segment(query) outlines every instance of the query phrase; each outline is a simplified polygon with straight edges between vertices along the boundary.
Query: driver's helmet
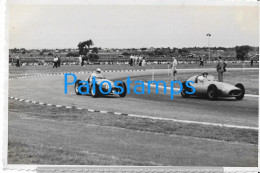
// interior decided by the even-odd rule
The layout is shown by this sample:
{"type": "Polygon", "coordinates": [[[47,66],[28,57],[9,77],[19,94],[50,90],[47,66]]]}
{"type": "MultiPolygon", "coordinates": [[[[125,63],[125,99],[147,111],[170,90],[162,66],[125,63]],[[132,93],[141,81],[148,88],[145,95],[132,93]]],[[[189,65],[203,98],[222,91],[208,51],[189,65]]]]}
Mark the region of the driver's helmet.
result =
{"type": "Polygon", "coordinates": [[[207,76],[209,74],[207,72],[203,72],[202,74],[203,76],[207,76]]]}
{"type": "Polygon", "coordinates": [[[98,69],[97,67],[96,72],[101,73],[101,69],[99,67],[98,69]]]}

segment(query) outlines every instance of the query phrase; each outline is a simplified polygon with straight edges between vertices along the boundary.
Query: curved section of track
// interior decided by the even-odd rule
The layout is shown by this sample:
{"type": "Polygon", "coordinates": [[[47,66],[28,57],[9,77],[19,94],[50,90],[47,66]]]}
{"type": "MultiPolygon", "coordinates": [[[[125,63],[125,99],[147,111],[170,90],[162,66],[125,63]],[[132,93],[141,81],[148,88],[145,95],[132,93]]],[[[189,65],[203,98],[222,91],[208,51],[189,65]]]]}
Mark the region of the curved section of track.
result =
{"type": "MultiPolygon", "coordinates": [[[[165,94],[161,91],[157,95],[154,89],[151,89],[151,94],[147,94],[147,89],[145,94],[138,95],[133,92],[133,86],[131,86],[130,94],[123,98],[113,95],[96,98],[92,98],[91,96],[79,96],[75,94],[73,85],[68,86],[68,94],[64,94],[64,74],[59,74],[57,75],[50,75],[38,76],[30,78],[20,78],[17,80],[9,80],[9,95],[27,100],[31,100],[56,105],[65,105],[98,110],[102,110],[110,112],[122,112],[128,114],[143,115],[151,117],[157,117],[161,118],[182,120],[211,123],[225,124],[239,126],[243,126],[258,127],[258,98],[248,97],[241,101],[237,101],[233,99],[220,99],[217,101],[210,101],[203,99],[196,98],[184,99],[179,95],[175,95],[173,100],[170,99],[170,93],[165,94]]],[[[148,71],[140,71],[118,72],[114,73],[108,72],[104,72],[104,76],[113,80],[126,78],[128,76],[133,77],[145,75],[151,75],[151,71],[147,70],[148,71]]],[[[86,79],[90,74],[77,73],[77,77],[81,79],[86,79]]],[[[156,73],[167,73],[167,70],[157,70],[156,73]]]]}

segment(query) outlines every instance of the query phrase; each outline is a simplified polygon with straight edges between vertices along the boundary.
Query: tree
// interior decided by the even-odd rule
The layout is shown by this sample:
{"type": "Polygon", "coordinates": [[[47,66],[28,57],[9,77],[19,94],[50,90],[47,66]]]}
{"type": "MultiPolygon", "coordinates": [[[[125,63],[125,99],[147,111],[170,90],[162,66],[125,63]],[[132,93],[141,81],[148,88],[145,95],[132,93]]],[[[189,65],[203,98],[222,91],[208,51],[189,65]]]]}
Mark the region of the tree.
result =
{"type": "Polygon", "coordinates": [[[89,51],[90,46],[93,46],[94,44],[92,40],[90,38],[89,40],[82,42],[81,41],[78,45],[79,52],[80,53],[78,54],[83,56],[83,61],[89,59],[87,55],[89,51]]]}
{"type": "Polygon", "coordinates": [[[248,54],[251,49],[252,51],[252,48],[251,47],[247,45],[242,45],[244,46],[237,46],[235,47],[236,53],[236,57],[239,61],[240,60],[244,61],[248,54]]]}
{"type": "Polygon", "coordinates": [[[98,54],[98,49],[99,48],[95,47],[92,49],[92,53],[98,54]]]}
{"type": "Polygon", "coordinates": [[[79,54],[82,55],[86,55],[89,51],[90,46],[93,46],[94,44],[92,40],[91,39],[83,42],[81,42],[78,44],[79,54]]]}

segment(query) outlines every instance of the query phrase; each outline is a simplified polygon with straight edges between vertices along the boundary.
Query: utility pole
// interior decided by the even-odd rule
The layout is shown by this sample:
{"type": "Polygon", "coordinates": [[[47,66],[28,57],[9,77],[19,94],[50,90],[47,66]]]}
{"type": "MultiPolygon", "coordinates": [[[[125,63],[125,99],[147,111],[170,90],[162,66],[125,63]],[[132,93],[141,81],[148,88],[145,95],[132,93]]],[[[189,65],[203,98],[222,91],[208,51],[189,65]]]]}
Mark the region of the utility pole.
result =
{"type": "Polygon", "coordinates": [[[211,34],[209,32],[206,36],[208,37],[208,49],[209,53],[208,51],[209,57],[209,63],[210,61],[210,38],[211,34]]]}

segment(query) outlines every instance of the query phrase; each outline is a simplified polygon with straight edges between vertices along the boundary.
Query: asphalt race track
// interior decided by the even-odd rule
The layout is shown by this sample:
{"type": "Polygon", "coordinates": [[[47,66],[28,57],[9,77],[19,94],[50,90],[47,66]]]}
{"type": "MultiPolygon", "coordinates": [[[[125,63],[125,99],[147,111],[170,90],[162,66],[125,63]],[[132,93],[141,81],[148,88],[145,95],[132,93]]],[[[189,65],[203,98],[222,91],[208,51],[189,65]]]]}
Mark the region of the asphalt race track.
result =
{"type": "MultiPolygon", "coordinates": [[[[14,111],[9,113],[8,134],[9,141],[17,141],[30,146],[35,146],[46,147],[50,149],[61,148],[67,151],[72,151],[75,153],[87,153],[83,157],[92,156],[99,159],[93,164],[106,165],[140,165],[158,165],[191,166],[257,166],[257,145],[253,144],[233,142],[202,138],[155,133],[143,131],[81,123],[81,122],[54,121],[38,118],[30,118],[26,113],[14,111]]],[[[134,94],[132,84],[131,89],[131,93],[124,98],[114,95],[104,96],[97,98],[85,95],[81,96],[75,94],[74,89],[74,85],[69,86],[67,95],[64,94],[64,74],[58,75],[47,75],[9,80],[9,96],[53,105],[74,106],[78,108],[83,108],[104,111],[116,112],[162,118],[183,120],[212,123],[216,123],[239,126],[258,127],[258,97],[252,97],[246,96],[241,102],[234,99],[219,99],[216,101],[210,101],[206,99],[196,98],[185,99],[179,94],[174,96],[173,100],[170,99],[170,93],[165,94],[161,91],[155,95],[155,88],[151,89],[151,94],[147,94],[147,89],[143,95],[134,94]]],[[[104,76],[109,79],[114,80],[118,79],[123,80],[128,76],[135,77],[152,74],[151,70],[144,71],[116,72],[104,72],[104,76]]],[[[91,73],[76,74],[79,79],[86,79],[91,73]]],[[[167,70],[157,70],[156,74],[163,73],[167,73],[167,70]]],[[[109,114],[100,113],[100,116],[109,116],[109,114]]],[[[42,164],[56,164],[54,163],[45,162],[42,164]]],[[[21,160],[18,164],[25,164],[21,160]]]]}
{"type": "MultiPolygon", "coordinates": [[[[219,99],[216,101],[210,101],[206,99],[196,98],[182,98],[180,94],[174,96],[173,100],[170,99],[170,91],[168,90],[166,95],[159,89],[159,94],[155,94],[155,88],[151,88],[151,94],[147,94],[147,89],[144,94],[135,94],[132,89],[134,85],[131,86],[131,93],[124,98],[121,98],[116,95],[103,96],[99,98],[93,98],[90,96],[79,96],[74,93],[74,85],[69,86],[67,95],[64,94],[64,75],[55,75],[53,76],[47,76],[26,78],[9,81],[9,96],[12,96],[24,99],[32,100],[46,103],[78,107],[99,110],[115,112],[120,112],[129,114],[142,115],[157,117],[204,122],[227,124],[234,125],[257,127],[258,125],[258,97],[250,97],[246,96],[242,101],[238,101],[232,98],[219,99]]],[[[151,75],[151,71],[128,72],[104,72],[104,76],[109,79],[115,80],[118,79],[124,79],[128,76],[132,77],[144,75],[151,75]]],[[[77,74],[77,78],[84,80],[91,74],[88,73],[86,74],[77,74]]],[[[165,70],[158,70],[157,73],[165,73],[165,70]]],[[[69,79],[73,79],[71,75],[69,79]]]]}

